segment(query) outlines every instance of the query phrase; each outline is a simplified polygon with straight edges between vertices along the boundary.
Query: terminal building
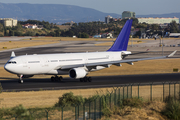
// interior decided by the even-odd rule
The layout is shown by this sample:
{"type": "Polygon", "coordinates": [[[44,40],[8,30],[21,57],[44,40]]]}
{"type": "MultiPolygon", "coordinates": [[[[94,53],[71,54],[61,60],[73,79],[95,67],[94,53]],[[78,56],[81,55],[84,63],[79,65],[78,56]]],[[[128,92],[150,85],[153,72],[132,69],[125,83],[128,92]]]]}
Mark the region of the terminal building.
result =
{"type": "Polygon", "coordinates": [[[0,23],[7,27],[9,26],[10,27],[17,26],[17,20],[16,19],[8,18],[0,18],[0,23]]]}
{"type": "Polygon", "coordinates": [[[172,21],[176,21],[176,23],[179,23],[179,18],[173,17],[175,18],[154,18],[148,17],[150,18],[137,18],[140,24],[141,23],[154,24],[168,24],[172,22],[172,21]]]}
{"type": "Polygon", "coordinates": [[[135,19],[135,12],[125,11],[122,13],[122,19],[126,18],[130,18],[134,17],[135,19]]]}

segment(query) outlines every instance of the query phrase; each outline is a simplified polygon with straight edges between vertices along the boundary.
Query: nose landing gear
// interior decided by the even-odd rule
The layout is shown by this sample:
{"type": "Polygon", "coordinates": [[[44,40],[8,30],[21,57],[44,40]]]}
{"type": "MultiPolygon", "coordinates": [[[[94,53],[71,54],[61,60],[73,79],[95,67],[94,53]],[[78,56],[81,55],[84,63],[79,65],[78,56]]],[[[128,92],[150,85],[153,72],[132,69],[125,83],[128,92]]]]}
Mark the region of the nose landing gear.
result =
{"type": "Polygon", "coordinates": [[[21,83],[23,83],[23,78],[22,80],[23,76],[24,75],[20,75],[19,80],[18,82],[21,83]]]}

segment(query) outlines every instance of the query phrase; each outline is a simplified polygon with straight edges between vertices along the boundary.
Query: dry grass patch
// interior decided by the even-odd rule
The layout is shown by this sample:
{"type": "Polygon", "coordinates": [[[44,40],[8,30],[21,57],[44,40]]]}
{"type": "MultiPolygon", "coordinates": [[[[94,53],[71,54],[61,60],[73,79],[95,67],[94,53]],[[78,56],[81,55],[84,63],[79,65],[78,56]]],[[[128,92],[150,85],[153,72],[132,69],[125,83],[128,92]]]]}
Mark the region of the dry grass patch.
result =
{"type": "Polygon", "coordinates": [[[97,88],[93,89],[82,89],[58,90],[41,91],[37,91],[21,92],[2,92],[0,95],[0,100],[2,100],[0,104],[0,108],[5,107],[3,108],[8,108],[16,106],[20,104],[21,104],[27,108],[40,107],[49,107],[53,106],[57,101],[58,103],[58,98],[62,96],[64,93],[73,92],[75,96],[76,95],[82,95],[84,97],[89,97],[97,94],[97,92],[98,90],[100,94],[104,94],[108,91],[113,91],[113,89],[111,88],[97,88]]]}
{"type": "MultiPolygon", "coordinates": [[[[115,43],[113,42],[103,42],[105,43],[94,44],[97,46],[111,46],[115,43]]],[[[143,43],[145,42],[131,42],[131,41],[127,44],[129,45],[134,44],[132,45],[143,43]]]]}
{"type": "Polygon", "coordinates": [[[127,106],[122,109],[119,109],[115,111],[116,113],[109,118],[104,117],[100,120],[108,120],[106,119],[115,120],[167,120],[167,117],[161,115],[160,113],[165,107],[165,103],[157,101],[152,101],[154,102],[145,103],[145,105],[140,108],[136,108],[127,106]]]}
{"type": "MultiPolygon", "coordinates": [[[[113,39],[103,38],[80,38],[66,37],[39,37],[35,38],[32,38],[32,40],[53,40],[57,41],[55,40],[62,41],[101,41],[104,40],[102,41],[107,40],[111,40],[113,39]]],[[[23,39],[26,40],[30,40],[28,39],[23,39]]]]}
{"type": "MultiPolygon", "coordinates": [[[[136,40],[140,41],[139,40],[141,41],[142,40],[155,40],[154,38],[146,39],[133,38],[131,39],[136,40]]],[[[163,40],[179,40],[179,38],[163,38],[163,40]]],[[[156,40],[160,40],[161,39],[156,39],[156,40]]]]}
{"type": "Polygon", "coordinates": [[[15,41],[1,42],[0,45],[0,52],[1,50],[12,49],[17,48],[28,47],[33,46],[44,45],[48,44],[59,43],[56,41],[52,41],[54,40],[48,41],[47,40],[41,41],[37,41],[31,40],[27,41],[23,40],[24,41],[15,41]]]}

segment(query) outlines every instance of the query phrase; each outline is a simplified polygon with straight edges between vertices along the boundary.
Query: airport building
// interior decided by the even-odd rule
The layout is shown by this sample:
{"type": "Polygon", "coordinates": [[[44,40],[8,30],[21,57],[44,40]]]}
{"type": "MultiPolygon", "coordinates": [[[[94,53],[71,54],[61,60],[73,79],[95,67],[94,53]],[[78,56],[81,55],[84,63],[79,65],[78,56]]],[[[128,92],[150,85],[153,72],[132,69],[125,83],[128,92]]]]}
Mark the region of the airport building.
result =
{"type": "Polygon", "coordinates": [[[137,18],[139,22],[139,23],[143,23],[144,22],[148,24],[168,24],[172,22],[172,21],[176,21],[176,23],[179,23],[179,18],[173,17],[175,18],[154,18],[148,17],[150,18],[137,18]]]}
{"type": "Polygon", "coordinates": [[[135,12],[125,11],[122,13],[122,19],[126,18],[130,18],[134,17],[135,19],[135,12]]]}
{"type": "Polygon", "coordinates": [[[113,17],[109,15],[106,17],[105,18],[105,23],[108,23],[113,21],[113,17]]]}
{"type": "Polygon", "coordinates": [[[10,26],[10,27],[15,26],[17,26],[17,20],[16,19],[8,18],[0,18],[0,23],[7,27],[10,26]]]}

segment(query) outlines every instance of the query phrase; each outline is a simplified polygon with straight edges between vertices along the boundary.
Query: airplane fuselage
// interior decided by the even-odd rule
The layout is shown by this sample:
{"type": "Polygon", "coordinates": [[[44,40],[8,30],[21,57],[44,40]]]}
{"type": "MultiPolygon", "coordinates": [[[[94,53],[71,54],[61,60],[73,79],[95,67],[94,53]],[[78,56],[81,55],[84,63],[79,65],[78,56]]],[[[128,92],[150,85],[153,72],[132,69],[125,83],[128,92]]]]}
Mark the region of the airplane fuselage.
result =
{"type": "MultiPolygon", "coordinates": [[[[121,55],[123,51],[120,51],[122,52],[93,52],[87,53],[68,53],[58,54],[54,54],[28,55],[18,56],[9,60],[6,64],[5,67],[6,70],[14,74],[25,75],[47,74],[54,75],[60,75],[67,74],[69,71],[69,69],[60,69],[62,68],[65,66],[66,66],[84,65],[84,67],[89,64],[101,62],[106,62],[120,60],[122,59],[121,55]]],[[[86,70],[87,72],[90,71],[94,71],[102,69],[108,67],[106,66],[95,66],[94,68],[92,67],[86,70]]],[[[129,51],[124,51],[125,52],[127,53],[129,51]]]]}

